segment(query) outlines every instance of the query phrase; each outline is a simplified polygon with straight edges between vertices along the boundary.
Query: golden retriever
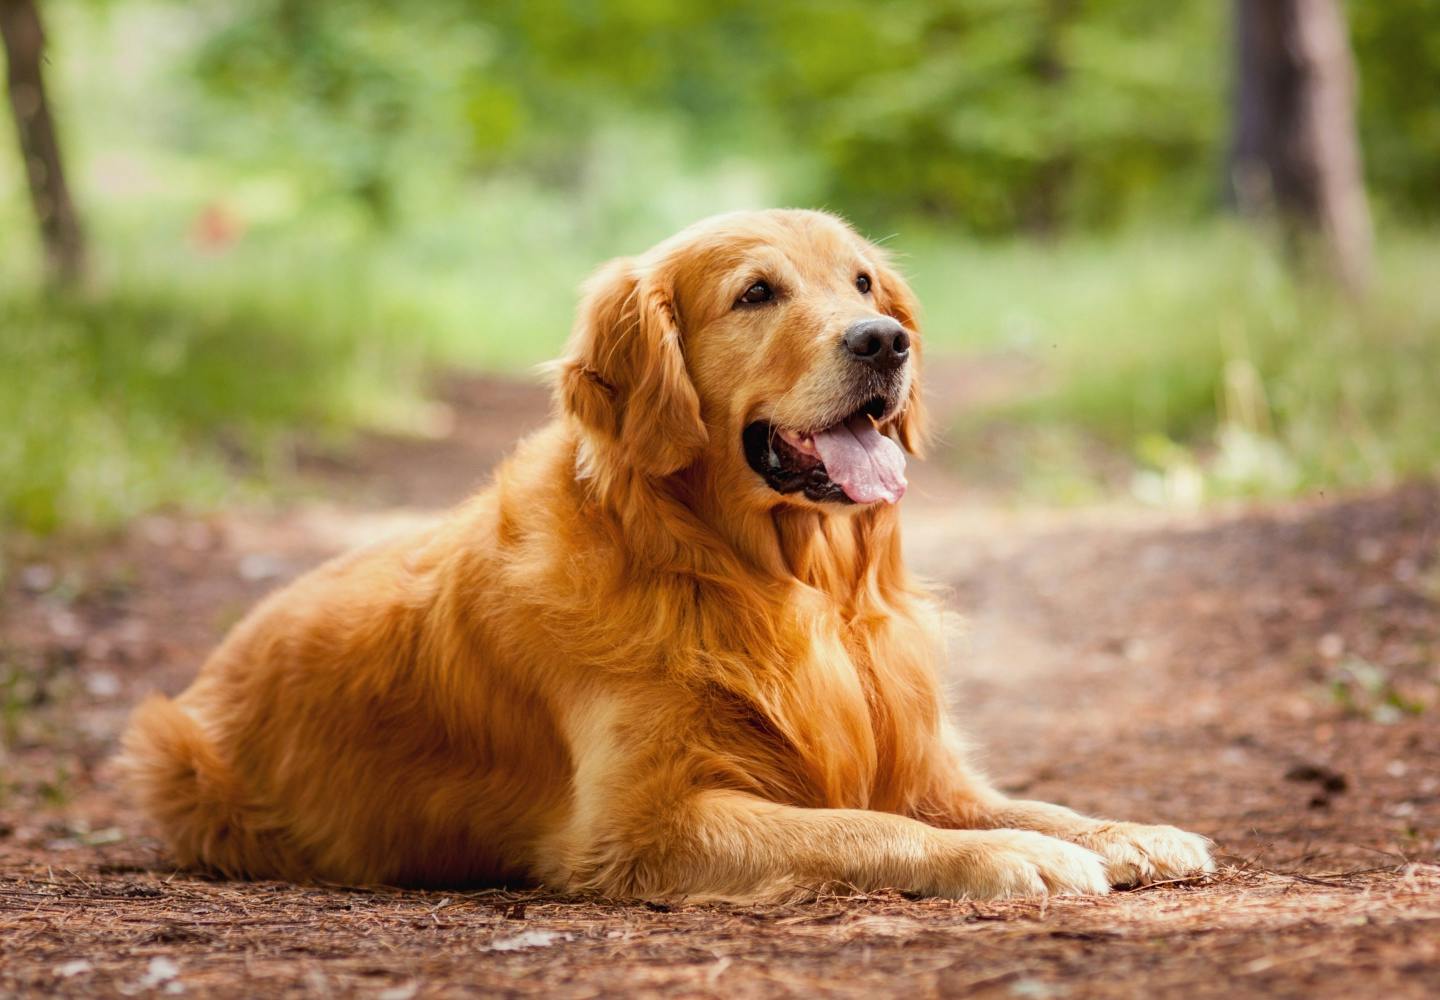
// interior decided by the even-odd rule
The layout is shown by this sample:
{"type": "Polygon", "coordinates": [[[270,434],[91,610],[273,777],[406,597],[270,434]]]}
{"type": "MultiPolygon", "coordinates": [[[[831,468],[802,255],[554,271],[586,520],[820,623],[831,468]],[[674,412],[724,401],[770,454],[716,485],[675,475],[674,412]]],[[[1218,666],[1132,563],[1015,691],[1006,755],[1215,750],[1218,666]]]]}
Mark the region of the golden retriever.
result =
{"type": "Polygon", "coordinates": [[[611,261],[590,280],[566,357],[555,364],[556,416],[502,464],[492,483],[437,527],[334,559],[267,599],[227,637],[183,695],[143,702],[122,742],[125,776],[183,864],[246,877],[410,885],[532,884],[618,896],[780,901],[843,887],[973,898],[1104,892],[1111,886],[1180,876],[1210,868],[1208,840],[1170,827],[1099,821],[1055,805],[1005,798],[966,762],[941,704],[938,609],[904,570],[896,504],[905,490],[905,453],[919,450],[923,433],[917,378],[922,345],[915,298],[883,254],[834,216],[809,210],[729,214],[703,221],[638,257],[611,261]]]}

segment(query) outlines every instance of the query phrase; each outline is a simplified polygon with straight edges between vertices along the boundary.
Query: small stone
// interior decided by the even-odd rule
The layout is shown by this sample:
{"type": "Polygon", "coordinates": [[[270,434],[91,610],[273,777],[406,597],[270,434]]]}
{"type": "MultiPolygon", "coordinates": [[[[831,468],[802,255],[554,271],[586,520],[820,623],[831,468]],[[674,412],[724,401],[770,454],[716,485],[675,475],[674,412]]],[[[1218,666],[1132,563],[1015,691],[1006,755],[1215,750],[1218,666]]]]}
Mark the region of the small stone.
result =
{"type": "Polygon", "coordinates": [[[496,939],[489,944],[487,950],[498,951],[512,951],[546,947],[559,942],[571,940],[572,934],[546,930],[528,930],[515,935],[496,939]]]}
{"type": "Polygon", "coordinates": [[[47,591],[53,587],[57,579],[57,574],[53,567],[47,564],[32,564],[23,568],[20,573],[19,578],[22,587],[32,593],[41,593],[47,591]]]}
{"type": "Polygon", "coordinates": [[[79,637],[83,631],[83,625],[78,616],[68,610],[58,609],[51,612],[48,617],[48,622],[51,632],[57,637],[63,639],[73,639],[79,637]]]}
{"type": "Polygon", "coordinates": [[[240,558],[237,567],[237,571],[241,578],[250,582],[259,582],[273,579],[283,576],[285,572],[285,562],[279,557],[271,554],[253,553],[240,558]]]}
{"type": "Polygon", "coordinates": [[[200,522],[192,522],[185,525],[181,533],[181,541],[184,547],[192,551],[199,552],[208,550],[213,547],[215,535],[208,525],[200,522]]]}
{"type": "MultiPolygon", "coordinates": [[[[164,956],[155,956],[150,960],[145,974],[139,982],[141,989],[153,989],[168,984],[177,979],[180,971],[178,965],[172,960],[164,956]]],[[[167,987],[167,992],[180,992],[177,990],[172,990],[167,987]]]]}
{"type": "Polygon", "coordinates": [[[176,542],[179,534],[177,525],[172,518],[155,516],[145,519],[141,524],[140,530],[145,539],[150,543],[158,547],[172,547],[176,542]]]}
{"type": "Polygon", "coordinates": [[[104,671],[98,671],[87,675],[84,682],[87,692],[94,697],[102,699],[108,699],[113,698],[121,692],[122,687],[118,678],[112,673],[104,671]]]}

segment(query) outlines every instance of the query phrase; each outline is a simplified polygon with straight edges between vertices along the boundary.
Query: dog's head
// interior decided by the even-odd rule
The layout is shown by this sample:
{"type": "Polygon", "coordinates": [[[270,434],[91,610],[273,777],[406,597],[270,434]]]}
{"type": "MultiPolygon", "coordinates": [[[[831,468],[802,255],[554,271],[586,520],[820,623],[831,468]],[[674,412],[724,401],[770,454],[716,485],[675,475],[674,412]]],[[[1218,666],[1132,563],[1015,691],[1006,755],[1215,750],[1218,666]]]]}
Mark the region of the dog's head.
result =
{"type": "Polygon", "coordinates": [[[559,363],[559,403],[586,428],[594,462],[622,463],[643,476],[663,477],[705,462],[707,473],[733,497],[761,505],[796,504],[824,508],[898,501],[905,488],[904,451],[918,452],[923,434],[917,375],[920,346],[916,299],[882,253],[834,216],[809,210],[732,213],[700,222],[637,258],[612,260],[591,279],[566,358],[559,363]]]}

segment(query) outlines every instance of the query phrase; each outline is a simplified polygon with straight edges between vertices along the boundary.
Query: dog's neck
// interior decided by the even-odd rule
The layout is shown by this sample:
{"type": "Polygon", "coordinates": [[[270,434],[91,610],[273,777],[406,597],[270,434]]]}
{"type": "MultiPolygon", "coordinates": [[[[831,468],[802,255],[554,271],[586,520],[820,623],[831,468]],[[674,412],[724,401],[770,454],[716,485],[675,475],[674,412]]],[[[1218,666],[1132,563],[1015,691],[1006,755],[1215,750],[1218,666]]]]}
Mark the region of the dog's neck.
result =
{"type": "Polygon", "coordinates": [[[858,612],[909,586],[901,556],[898,509],[887,504],[830,513],[822,509],[782,503],[768,509],[736,505],[736,484],[724,482],[698,465],[661,479],[623,472],[606,476],[582,475],[579,485],[602,515],[615,523],[634,562],[656,572],[688,575],[705,580],[729,580],[743,576],[767,585],[789,586],[798,583],[822,591],[850,612],[858,612]]]}
{"type": "Polygon", "coordinates": [[[734,545],[775,576],[798,580],[846,603],[853,603],[861,591],[895,582],[901,572],[898,521],[895,510],[881,507],[835,513],[796,507],[778,507],[769,511],[731,519],[735,522],[727,526],[734,545]]]}

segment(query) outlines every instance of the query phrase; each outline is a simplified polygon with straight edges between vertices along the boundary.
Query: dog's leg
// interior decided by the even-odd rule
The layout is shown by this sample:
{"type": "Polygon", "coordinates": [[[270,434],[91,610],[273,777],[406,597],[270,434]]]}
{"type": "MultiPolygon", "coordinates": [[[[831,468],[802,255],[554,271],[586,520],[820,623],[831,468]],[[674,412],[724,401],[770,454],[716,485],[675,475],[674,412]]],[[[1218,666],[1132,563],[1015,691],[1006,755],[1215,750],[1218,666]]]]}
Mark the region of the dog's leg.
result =
{"type": "Polygon", "coordinates": [[[920,818],[944,827],[980,830],[1019,829],[1033,831],[1085,847],[1104,858],[1109,885],[1132,886],[1214,871],[1210,839],[1167,825],[1151,825],[1092,818],[1065,807],[1045,802],[1009,798],[992,788],[957,758],[947,765],[947,774],[938,783],[942,790],[920,813],[920,818]]]}
{"type": "Polygon", "coordinates": [[[1113,886],[1130,886],[1183,877],[1215,870],[1211,854],[1212,843],[1206,838],[1169,825],[1153,825],[1091,818],[1064,807],[1040,801],[1007,799],[993,804],[982,813],[985,822],[978,826],[1027,829],[1063,839],[1088,848],[1105,858],[1108,878],[1113,886]]]}
{"type": "Polygon", "coordinates": [[[571,840],[569,870],[551,880],[616,896],[712,898],[742,901],[788,899],[834,889],[867,891],[890,888],[953,898],[996,898],[1053,894],[1094,894],[1108,891],[1103,861],[1091,851],[1039,833],[1016,830],[946,830],[895,814],[849,809],[811,809],[781,805],[739,792],[709,791],[696,793],[659,816],[638,816],[621,826],[613,813],[604,828],[571,840]]]}

